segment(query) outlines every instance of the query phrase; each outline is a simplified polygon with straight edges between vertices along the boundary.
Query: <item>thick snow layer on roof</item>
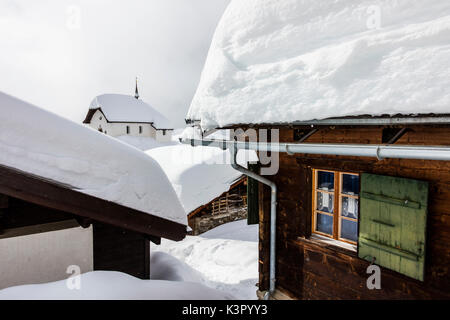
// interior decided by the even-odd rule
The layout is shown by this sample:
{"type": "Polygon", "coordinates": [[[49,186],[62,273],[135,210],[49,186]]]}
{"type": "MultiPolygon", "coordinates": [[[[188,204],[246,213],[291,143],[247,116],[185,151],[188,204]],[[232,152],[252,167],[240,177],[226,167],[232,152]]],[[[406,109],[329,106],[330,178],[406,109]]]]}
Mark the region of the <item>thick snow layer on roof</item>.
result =
{"type": "Polygon", "coordinates": [[[173,127],[167,118],[148,104],[143,101],[132,96],[119,94],[105,94],[97,96],[91,103],[90,109],[94,109],[101,108],[107,120],[111,122],[138,122],[153,123],[153,126],[158,129],[172,129],[173,127]]]}
{"type": "Polygon", "coordinates": [[[75,285],[75,281],[71,279],[42,284],[25,285],[7,288],[0,291],[0,300],[192,300],[221,300],[225,299],[230,300],[235,298],[231,295],[205,286],[199,283],[161,280],[142,280],[121,272],[105,271],[94,271],[80,275],[80,289],[75,289],[67,284],[75,285]]]}
{"type": "MultiPolygon", "coordinates": [[[[171,182],[187,214],[201,206],[208,203],[213,200],[224,192],[228,191],[231,185],[243,175],[231,167],[229,152],[213,147],[193,147],[189,145],[180,144],[151,149],[145,152],[158,162],[171,182]]],[[[246,151],[240,150],[238,154],[237,160],[241,165],[245,165],[249,161],[257,161],[257,155],[252,151],[246,151]]]]}
{"type": "Polygon", "coordinates": [[[233,0],[224,14],[215,32],[198,88],[194,97],[187,118],[200,121],[203,128],[221,127],[232,124],[251,123],[276,123],[359,115],[450,113],[450,15],[450,2],[438,0],[359,0],[329,0],[233,0]]]}
{"type": "Polygon", "coordinates": [[[168,142],[159,142],[154,139],[151,137],[143,137],[127,135],[124,135],[115,137],[117,139],[130,145],[131,145],[140,150],[148,150],[154,148],[165,146],[169,144],[173,144],[177,143],[172,141],[168,142]]]}
{"type": "Polygon", "coordinates": [[[0,92],[0,165],[6,166],[71,186],[78,191],[176,222],[187,225],[185,213],[170,183],[158,163],[144,153],[122,142],[84,126],[65,119],[0,92]]]}

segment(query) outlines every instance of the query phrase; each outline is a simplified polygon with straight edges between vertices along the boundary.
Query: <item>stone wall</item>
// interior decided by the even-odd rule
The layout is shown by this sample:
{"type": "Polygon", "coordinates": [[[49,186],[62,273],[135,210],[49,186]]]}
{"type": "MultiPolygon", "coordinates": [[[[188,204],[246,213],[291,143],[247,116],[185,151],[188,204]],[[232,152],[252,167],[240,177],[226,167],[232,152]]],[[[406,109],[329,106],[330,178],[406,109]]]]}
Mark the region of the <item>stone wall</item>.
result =
{"type": "Polygon", "coordinates": [[[194,224],[193,231],[190,233],[193,235],[199,235],[220,225],[230,222],[245,219],[247,218],[247,207],[240,207],[223,214],[211,215],[205,215],[198,217],[194,217],[194,224]]]}

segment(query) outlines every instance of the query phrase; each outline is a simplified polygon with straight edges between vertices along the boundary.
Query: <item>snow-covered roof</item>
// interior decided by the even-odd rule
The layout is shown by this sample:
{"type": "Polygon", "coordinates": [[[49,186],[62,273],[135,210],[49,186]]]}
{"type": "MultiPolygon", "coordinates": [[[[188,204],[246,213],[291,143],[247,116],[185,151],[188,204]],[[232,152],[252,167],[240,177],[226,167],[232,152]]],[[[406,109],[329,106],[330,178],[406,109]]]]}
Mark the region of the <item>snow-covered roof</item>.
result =
{"type": "MultiPolygon", "coordinates": [[[[230,162],[229,152],[213,147],[192,147],[188,145],[177,144],[148,150],[146,153],[157,161],[163,169],[171,182],[187,214],[200,207],[208,203],[230,189],[233,183],[237,181],[243,174],[231,167],[230,162]]],[[[240,150],[238,156],[238,162],[244,165],[248,161],[256,161],[258,156],[252,151],[246,151],[240,150]]]]}
{"type": "MultiPolygon", "coordinates": [[[[136,99],[134,96],[118,94],[103,94],[94,98],[90,105],[90,110],[101,109],[108,122],[125,122],[148,123],[152,123],[156,129],[173,129],[173,127],[168,119],[148,104],[140,99],[136,99]]],[[[89,112],[85,122],[90,122],[90,118],[92,117],[92,112],[89,112]]]]}
{"type": "Polygon", "coordinates": [[[233,0],[228,7],[215,32],[199,85],[191,104],[187,119],[200,121],[204,129],[244,123],[290,123],[297,121],[361,115],[375,116],[401,114],[450,114],[450,14],[450,1],[424,0],[340,0],[336,1],[320,0],[233,0]]]}
{"type": "Polygon", "coordinates": [[[70,186],[77,191],[87,194],[185,225],[187,221],[185,213],[170,182],[156,161],[137,149],[92,129],[68,120],[0,92],[0,165],[9,167],[70,186]]]}

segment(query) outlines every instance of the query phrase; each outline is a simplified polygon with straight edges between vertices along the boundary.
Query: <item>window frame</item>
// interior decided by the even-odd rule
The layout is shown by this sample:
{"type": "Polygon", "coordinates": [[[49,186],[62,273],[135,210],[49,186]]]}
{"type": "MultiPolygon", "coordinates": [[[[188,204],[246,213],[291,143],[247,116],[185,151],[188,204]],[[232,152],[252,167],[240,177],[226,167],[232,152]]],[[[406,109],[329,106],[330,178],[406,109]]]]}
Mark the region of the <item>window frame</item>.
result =
{"type": "Polygon", "coordinates": [[[342,220],[343,219],[356,222],[358,226],[357,235],[357,239],[359,236],[359,203],[360,195],[349,195],[342,192],[343,182],[343,175],[351,175],[360,177],[360,173],[355,172],[339,171],[324,169],[313,168],[312,177],[313,175],[312,192],[312,227],[311,234],[315,234],[329,238],[338,241],[348,243],[353,245],[357,245],[358,241],[354,241],[340,237],[342,220]],[[358,199],[358,218],[356,219],[342,216],[342,200],[344,197],[358,199]],[[317,192],[326,193],[333,195],[333,212],[331,213],[317,210],[317,192]],[[318,172],[326,172],[333,173],[334,177],[334,191],[327,191],[318,189],[318,172]],[[316,230],[317,226],[317,214],[324,214],[333,217],[332,235],[322,232],[316,230]]]}

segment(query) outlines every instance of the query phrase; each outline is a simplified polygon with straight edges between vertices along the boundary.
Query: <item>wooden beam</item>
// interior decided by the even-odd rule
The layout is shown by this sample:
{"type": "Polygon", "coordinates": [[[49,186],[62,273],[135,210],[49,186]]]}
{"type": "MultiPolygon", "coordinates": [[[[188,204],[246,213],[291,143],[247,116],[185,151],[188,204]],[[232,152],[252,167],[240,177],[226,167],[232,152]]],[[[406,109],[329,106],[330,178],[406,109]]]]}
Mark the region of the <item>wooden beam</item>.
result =
{"type": "Polygon", "coordinates": [[[90,227],[91,226],[93,222],[92,219],[87,218],[78,216],[76,216],[75,219],[79,225],[81,227],[85,229],[90,227]]]}
{"type": "Polygon", "coordinates": [[[307,130],[295,129],[293,130],[294,134],[293,140],[298,143],[304,142],[306,140],[318,131],[317,127],[313,129],[307,130]]]}
{"type": "Polygon", "coordinates": [[[160,245],[161,243],[161,239],[160,237],[156,237],[148,235],[149,236],[146,236],[147,239],[157,245],[160,245]]]}
{"type": "Polygon", "coordinates": [[[3,194],[0,194],[0,209],[4,209],[8,208],[9,205],[8,196],[3,194]]]}
{"type": "Polygon", "coordinates": [[[390,144],[394,144],[396,142],[403,136],[408,132],[412,130],[410,129],[405,127],[403,128],[384,128],[382,131],[382,143],[390,144]]]}
{"type": "Polygon", "coordinates": [[[186,234],[186,226],[175,222],[98,198],[82,193],[67,186],[7,167],[0,166],[0,193],[46,207],[58,210],[80,216],[144,234],[165,238],[177,241],[183,239],[186,234]]]}
{"type": "Polygon", "coordinates": [[[33,225],[29,226],[14,228],[1,230],[3,231],[0,234],[0,239],[10,238],[15,237],[41,233],[61,230],[79,227],[78,223],[73,219],[68,220],[50,223],[33,225]]]}

